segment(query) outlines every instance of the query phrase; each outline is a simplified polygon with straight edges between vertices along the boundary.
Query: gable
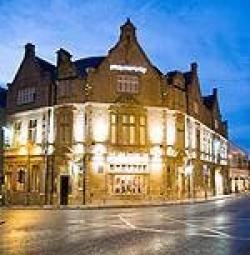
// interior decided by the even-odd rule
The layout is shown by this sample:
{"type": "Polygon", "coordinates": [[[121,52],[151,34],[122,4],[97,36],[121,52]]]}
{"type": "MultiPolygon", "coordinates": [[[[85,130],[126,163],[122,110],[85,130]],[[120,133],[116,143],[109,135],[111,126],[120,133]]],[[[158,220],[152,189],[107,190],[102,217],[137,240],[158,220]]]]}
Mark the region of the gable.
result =
{"type": "MultiPolygon", "coordinates": [[[[120,38],[113,48],[110,49],[106,57],[95,70],[88,73],[88,83],[92,90],[92,96],[91,100],[107,102],[116,102],[118,97],[120,98],[126,93],[121,93],[117,87],[118,82],[120,76],[124,76],[124,80],[131,75],[131,79],[138,80],[139,84],[139,89],[134,95],[134,100],[145,105],[161,105],[162,91],[162,83],[164,78],[160,71],[150,63],[150,61],[137,41],[136,33],[136,29],[129,19],[121,28],[120,38]]],[[[131,91],[125,91],[129,93],[131,91]]]]}

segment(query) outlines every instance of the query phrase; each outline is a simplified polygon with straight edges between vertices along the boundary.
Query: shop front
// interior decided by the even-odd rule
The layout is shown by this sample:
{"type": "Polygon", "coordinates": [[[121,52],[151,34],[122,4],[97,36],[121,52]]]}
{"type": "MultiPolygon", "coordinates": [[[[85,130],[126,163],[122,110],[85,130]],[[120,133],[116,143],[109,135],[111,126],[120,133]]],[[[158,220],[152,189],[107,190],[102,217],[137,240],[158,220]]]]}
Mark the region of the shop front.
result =
{"type": "Polygon", "coordinates": [[[107,157],[108,169],[107,177],[108,181],[108,196],[114,199],[126,199],[130,200],[137,199],[144,199],[148,193],[149,187],[149,171],[148,156],[134,153],[130,153],[128,154],[119,154],[107,157]]]}

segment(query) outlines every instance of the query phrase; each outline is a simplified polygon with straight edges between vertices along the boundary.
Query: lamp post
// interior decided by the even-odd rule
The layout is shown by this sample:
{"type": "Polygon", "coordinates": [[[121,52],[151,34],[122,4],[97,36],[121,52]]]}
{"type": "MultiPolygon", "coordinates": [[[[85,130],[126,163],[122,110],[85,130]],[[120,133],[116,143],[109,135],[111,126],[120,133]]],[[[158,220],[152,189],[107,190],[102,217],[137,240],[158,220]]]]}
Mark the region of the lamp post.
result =
{"type": "Polygon", "coordinates": [[[29,199],[31,187],[31,182],[30,184],[31,180],[30,175],[31,175],[30,162],[30,153],[33,145],[32,141],[28,141],[27,144],[27,181],[26,188],[27,186],[26,190],[27,194],[26,192],[26,204],[29,205],[29,199]]]}

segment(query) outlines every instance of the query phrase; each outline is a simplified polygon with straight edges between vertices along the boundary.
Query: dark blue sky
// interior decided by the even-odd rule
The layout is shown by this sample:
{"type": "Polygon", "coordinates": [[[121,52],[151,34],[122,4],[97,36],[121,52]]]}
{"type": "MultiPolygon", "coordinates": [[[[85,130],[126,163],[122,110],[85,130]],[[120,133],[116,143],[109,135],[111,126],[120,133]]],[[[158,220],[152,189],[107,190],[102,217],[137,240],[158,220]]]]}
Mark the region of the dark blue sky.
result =
{"type": "Polygon", "coordinates": [[[61,47],[66,48],[77,58],[93,55],[101,55],[106,54],[108,50],[118,40],[119,26],[125,21],[126,17],[130,17],[136,26],[139,41],[154,64],[164,72],[175,69],[187,70],[192,61],[198,62],[203,94],[210,93],[213,87],[218,87],[222,114],[229,122],[231,139],[243,147],[250,151],[250,18],[249,12],[250,8],[250,0],[170,0],[166,1],[158,0],[147,1],[125,0],[73,0],[53,0],[30,1],[24,0],[0,0],[0,84],[11,82],[23,55],[23,45],[28,42],[35,43],[39,55],[55,63],[55,51],[61,47]]]}

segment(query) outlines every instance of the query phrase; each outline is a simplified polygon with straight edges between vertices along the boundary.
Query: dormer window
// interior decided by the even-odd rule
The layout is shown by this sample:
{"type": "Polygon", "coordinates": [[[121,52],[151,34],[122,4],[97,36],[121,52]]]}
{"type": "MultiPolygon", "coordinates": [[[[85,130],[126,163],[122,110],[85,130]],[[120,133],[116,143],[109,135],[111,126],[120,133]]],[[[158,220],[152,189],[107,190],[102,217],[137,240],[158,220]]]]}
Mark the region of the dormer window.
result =
{"type": "Polygon", "coordinates": [[[18,90],[17,99],[17,105],[19,105],[31,103],[35,102],[36,94],[36,92],[35,87],[28,87],[26,88],[20,89],[18,90]]]}
{"type": "Polygon", "coordinates": [[[137,94],[139,91],[139,80],[138,76],[134,75],[118,75],[117,78],[117,92],[122,93],[128,93],[137,94]]]}

